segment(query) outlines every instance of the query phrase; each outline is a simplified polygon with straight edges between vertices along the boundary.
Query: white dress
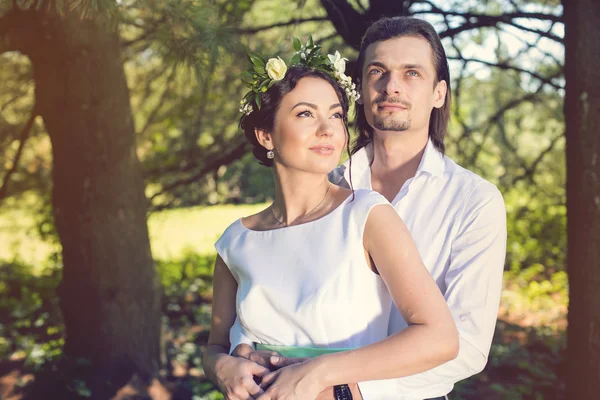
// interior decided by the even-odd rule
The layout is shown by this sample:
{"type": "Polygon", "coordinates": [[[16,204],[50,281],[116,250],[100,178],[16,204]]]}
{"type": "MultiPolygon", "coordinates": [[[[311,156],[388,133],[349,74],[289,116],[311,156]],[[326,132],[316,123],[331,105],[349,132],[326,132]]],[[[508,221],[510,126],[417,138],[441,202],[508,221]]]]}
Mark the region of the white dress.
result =
{"type": "Polygon", "coordinates": [[[334,348],[354,348],[364,346],[386,338],[392,299],[382,279],[370,269],[364,256],[363,233],[368,215],[373,206],[390,203],[375,191],[361,189],[355,191],[355,199],[350,195],[341,205],[319,220],[268,231],[256,231],[246,228],[240,219],[229,226],[214,246],[238,283],[236,302],[237,318],[231,332],[238,329],[249,339],[257,343],[273,345],[334,348]]]}

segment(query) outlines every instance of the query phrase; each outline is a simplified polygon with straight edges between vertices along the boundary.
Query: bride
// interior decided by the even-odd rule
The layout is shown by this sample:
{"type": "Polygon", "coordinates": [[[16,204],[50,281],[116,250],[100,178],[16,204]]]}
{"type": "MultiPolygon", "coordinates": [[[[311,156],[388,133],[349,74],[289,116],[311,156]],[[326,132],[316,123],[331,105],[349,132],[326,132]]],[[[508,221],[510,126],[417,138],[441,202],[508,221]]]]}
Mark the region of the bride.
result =
{"type": "Polygon", "coordinates": [[[345,189],[328,183],[327,174],[336,167],[349,142],[347,119],[349,101],[358,97],[354,84],[343,72],[344,60],[339,54],[324,56],[311,40],[304,46],[294,39],[295,55],[287,65],[280,57],[267,60],[255,53],[248,55],[253,66],[242,78],[251,89],[241,102],[241,126],[259,162],[274,169],[275,202],[261,212],[238,220],[229,226],[215,245],[218,254],[215,266],[211,330],[203,363],[207,371],[219,371],[229,379],[216,381],[228,399],[315,399],[324,388],[334,386],[337,398],[347,398],[343,383],[401,377],[430,369],[454,358],[458,350],[458,336],[452,317],[441,293],[426,269],[402,220],[384,197],[374,191],[345,189]],[[231,332],[240,332],[258,346],[285,354],[314,356],[304,361],[272,371],[244,359],[229,356],[229,350],[239,344],[231,332]],[[387,338],[390,309],[395,304],[411,327],[387,338]]]}

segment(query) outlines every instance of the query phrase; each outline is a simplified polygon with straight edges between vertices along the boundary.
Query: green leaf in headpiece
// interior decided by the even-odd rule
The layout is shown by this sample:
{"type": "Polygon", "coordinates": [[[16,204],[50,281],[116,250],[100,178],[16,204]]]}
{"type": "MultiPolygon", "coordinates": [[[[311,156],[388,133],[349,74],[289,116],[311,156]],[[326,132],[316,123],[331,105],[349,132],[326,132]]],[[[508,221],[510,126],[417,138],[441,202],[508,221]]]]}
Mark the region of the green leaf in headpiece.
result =
{"type": "Polygon", "coordinates": [[[314,45],[312,35],[309,35],[309,37],[308,46],[311,47],[314,45]]]}
{"type": "Polygon", "coordinates": [[[290,61],[289,65],[291,66],[292,65],[300,63],[301,57],[299,54],[295,54],[290,61]]]}
{"type": "Polygon", "coordinates": [[[261,94],[257,93],[255,95],[255,101],[257,105],[257,107],[260,111],[261,104],[261,100],[260,95],[261,94]]]}
{"type": "Polygon", "coordinates": [[[249,71],[245,71],[245,72],[241,74],[241,80],[246,83],[251,84],[253,84],[254,81],[253,76],[249,71]]]}
{"type": "Polygon", "coordinates": [[[301,49],[301,43],[299,39],[295,37],[293,37],[293,47],[295,51],[300,51],[301,49]]]}
{"type": "Polygon", "coordinates": [[[261,54],[248,50],[248,48],[246,52],[249,58],[255,58],[262,61],[264,63],[262,64],[266,63],[266,61],[264,57],[261,54]]]}
{"type": "Polygon", "coordinates": [[[265,64],[263,60],[260,58],[254,55],[249,55],[250,59],[252,63],[253,64],[258,67],[264,67],[265,64]]]}

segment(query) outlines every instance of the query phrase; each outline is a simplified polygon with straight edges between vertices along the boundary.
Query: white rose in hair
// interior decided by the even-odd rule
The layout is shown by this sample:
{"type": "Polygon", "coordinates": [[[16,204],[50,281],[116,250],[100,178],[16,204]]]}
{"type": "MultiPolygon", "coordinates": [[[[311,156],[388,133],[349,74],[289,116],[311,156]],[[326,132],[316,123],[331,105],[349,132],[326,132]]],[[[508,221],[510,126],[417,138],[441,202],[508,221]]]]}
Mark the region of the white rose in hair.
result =
{"type": "Polygon", "coordinates": [[[337,50],[334,55],[328,54],[328,57],[331,62],[332,63],[337,74],[343,75],[345,71],[346,64],[347,58],[342,58],[340,53],[337,50]]]}
{"type": "Polygon", "coordinates": [[[273,81],[278,81],[284,78],[287,71],[287,67],[284,61],[279,57],[275,58],[270,58],[267,63],[265,68],[268,75],[273,81]]]}

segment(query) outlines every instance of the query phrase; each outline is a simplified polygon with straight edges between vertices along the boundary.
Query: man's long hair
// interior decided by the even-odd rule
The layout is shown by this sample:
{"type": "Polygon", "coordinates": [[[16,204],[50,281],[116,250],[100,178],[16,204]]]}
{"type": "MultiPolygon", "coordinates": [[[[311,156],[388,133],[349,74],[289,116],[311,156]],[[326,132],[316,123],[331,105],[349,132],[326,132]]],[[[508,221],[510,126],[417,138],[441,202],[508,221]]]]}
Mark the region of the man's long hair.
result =
{"type": "MultiPolygon", "coordinates": [[[[440,38],[431,24],[423,20],[411,17],[396,17],[392,18],[383,18],[370,25],[362,39],[359,55],[354,70],[353,80],[362,88],[362,73],[364,65],[366,49],[370,44],[398,37],[408,36],[421,37],[428,41],[431,46],[433,54],[433,62],[436,72],[434,87],[441,80],[446,81],[447,89],[444,105],[440,108],[433,108],[430,119],[429,128],[429,136],[437,150],[444,154],[445,150],[444,140],[450,115],[451,100],[450,79],[448,61],[440,38]]],[[[373,140],[373,129],[368,123],[365,117],[364,105],[356,104],[355,108],[356,112],[355,125],[358,132],[358,137],[353,146],[352,155],[373,140]]]]}

